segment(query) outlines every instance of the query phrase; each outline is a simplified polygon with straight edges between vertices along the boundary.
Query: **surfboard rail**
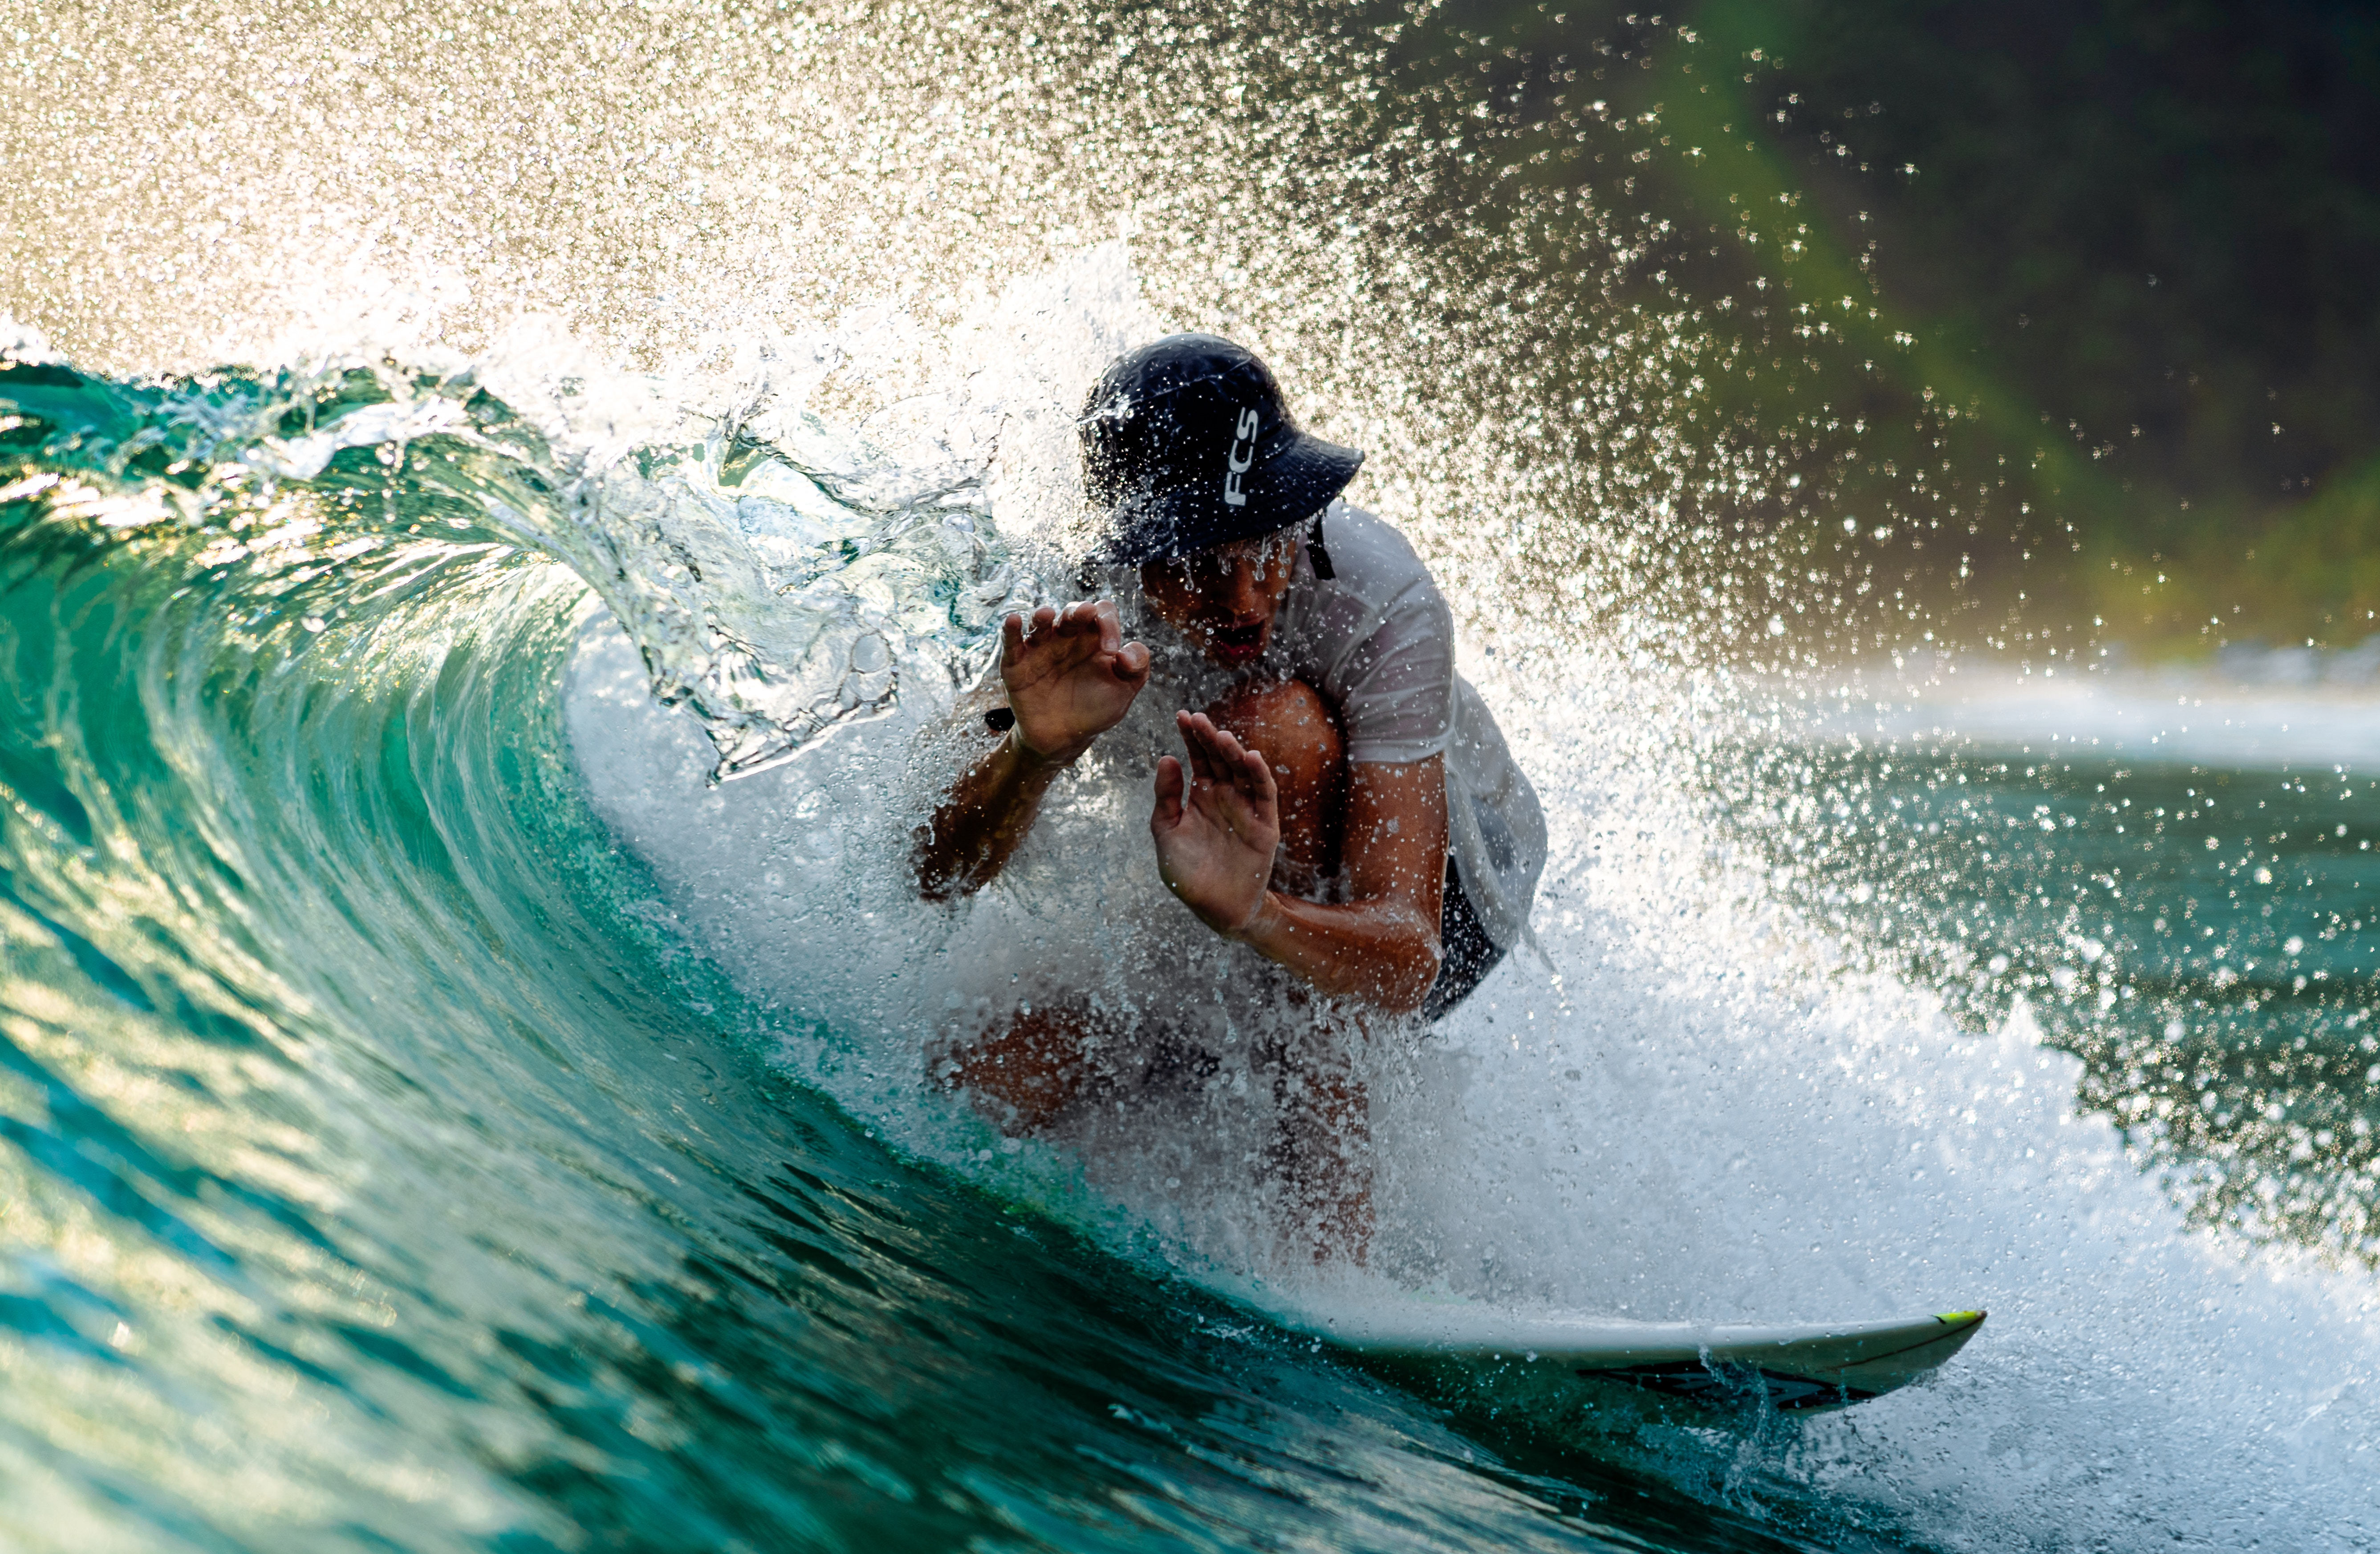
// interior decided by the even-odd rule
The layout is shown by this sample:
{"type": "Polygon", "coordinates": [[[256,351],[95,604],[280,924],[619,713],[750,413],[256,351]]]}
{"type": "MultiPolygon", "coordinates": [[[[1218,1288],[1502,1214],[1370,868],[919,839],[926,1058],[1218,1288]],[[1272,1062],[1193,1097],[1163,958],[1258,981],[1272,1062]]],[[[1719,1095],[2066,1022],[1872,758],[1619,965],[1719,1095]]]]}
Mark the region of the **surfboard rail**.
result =
{"type": "Polygon", "coordinates": [[[1864,1402],[1907,1385],[1949,1360],[1973,1337],[1987,1317],[1985,1311],[1955,1311],[1912,1318],[1820,1324],[1730,1325],[1560,1316],[1521,1316],[1475,1305],[1413,1305],[1330,1319],[1317,1335],[1366,1359],[1393,1362],[1453,1362],[1501,1371],[1624,1383],[1723,1407],[1760,1399],[1781,1412],[1808,1412],[1864,1402]]]}

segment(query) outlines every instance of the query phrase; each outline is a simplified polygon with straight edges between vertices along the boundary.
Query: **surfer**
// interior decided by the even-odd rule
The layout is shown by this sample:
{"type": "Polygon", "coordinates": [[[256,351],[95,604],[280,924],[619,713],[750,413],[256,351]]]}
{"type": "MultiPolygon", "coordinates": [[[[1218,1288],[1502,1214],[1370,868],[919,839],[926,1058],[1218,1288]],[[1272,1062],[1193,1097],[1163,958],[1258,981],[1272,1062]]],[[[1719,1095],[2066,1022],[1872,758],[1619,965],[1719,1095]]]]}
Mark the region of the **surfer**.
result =
{"type": "MultiPolygon", "coordinates": [[[[1156,761],[1149,831],[1162,883],[1205,929],[1283,967],[1301,994],[1365,1014],[1439,1017],[1470,994],[1521,935],[1545,855],[1545,829],[1536,796],[1475,691],[1455,673],[1450,610],[1427,569],[1397,529],[1340,499],[1364,455],[1299,430],[1267,367],[1248,350],[1214,335],[1175,334],[1123,356],[1104,371],[1077,422],[1086,490],[1095,511],[1108,596],[1005,619],[997,673],[957,710],[958,767],[921,829],[914,862],[922,894],[950,901],[996,879],[1032,831],[1050,790],[1157,686],[1181,747],[1156,761]]],[[[1335,1245],[1359,1257],[1368,1227],[1363,1090],[1343,1052],[1283,1041],[1270,1056],[1281,1135],[1274,1161],[1319,1257],[1335,1245]]],[[[1043,999],[956,1053],[944,1077],[987,1101],[1015,1132],[1043,1128],[1099,1077],[1091,1053],[1112,1037],[1090,1004],[1043,999]]]]}

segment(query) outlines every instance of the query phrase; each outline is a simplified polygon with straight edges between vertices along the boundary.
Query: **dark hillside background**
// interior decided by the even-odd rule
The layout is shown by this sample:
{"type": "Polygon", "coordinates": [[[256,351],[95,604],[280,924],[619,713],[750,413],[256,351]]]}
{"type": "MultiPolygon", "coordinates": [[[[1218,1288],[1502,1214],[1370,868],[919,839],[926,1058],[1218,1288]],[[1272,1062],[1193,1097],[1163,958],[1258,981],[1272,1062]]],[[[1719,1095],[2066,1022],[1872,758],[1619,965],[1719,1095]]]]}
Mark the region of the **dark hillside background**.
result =
{"type": "Polygon", "coordinates": [[[2380,605],[2380,6],[2295,0],[2256,6],[1998,0],[1993,6],[1783,0],[1755,7],[1707,7],[1711,41],[1760,48],[1781,66],[1766,86],[1767,127],[1829,211],[1871,210],[1882,288],[1941,334],[1966,346],[2071,443],[2096,449],[2116,490],[2064,504],[2093,558],[2173,561],[2204,611],[2173,601],[2165,621],[2109,621],[2118,635],[2156,636],[2216,614],[2276,637],[2360,637],[2380,605]]]}
{"type": "Polygon", "coordinates": [[[1560,0],[1449,0],[1389,29],[1391,68],[1426,86],[1449,66],[1477,70],[1478,99],[1427,127],[1453,143],[1495,145],[1508,180],[1469,192],[1464,210],[1539,212],[1583,188],[1627,249],[1633,277],[1600,302],[1686,320],[1709,344],[1695,364],[1700,435],[1767,450],[1779,476],[1756,501],[1709,508],[1711,573],[1765,579],[1723,607],[1737,623],[1785,615],[1798,650],[1868,652],[1918,639],[2070,654],[2112,640],[2156,654],[2196,654],[2247,641],[2349,647],[2380,633],[2380,6],[2289,0],[2251,7],[2191,0],[1997,0],[1990,5],[1852,0],[1699,0],[1654,11],[1560,0]]]}

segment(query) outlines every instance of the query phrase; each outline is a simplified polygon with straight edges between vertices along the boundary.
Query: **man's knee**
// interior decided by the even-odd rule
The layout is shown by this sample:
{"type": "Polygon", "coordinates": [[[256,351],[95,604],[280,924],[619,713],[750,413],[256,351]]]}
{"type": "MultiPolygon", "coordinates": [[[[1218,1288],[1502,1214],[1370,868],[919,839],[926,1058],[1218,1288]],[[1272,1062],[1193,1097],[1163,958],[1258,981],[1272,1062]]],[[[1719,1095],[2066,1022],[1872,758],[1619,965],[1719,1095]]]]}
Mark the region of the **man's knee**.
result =
{"type": "Polygon", "coordinates": [[[1012,1135],[1035,1132],[1048,1125],[1093,1079],[1089,1052],[1098,1039],[1117,1035],[1109,1022],[1086,1007],[1062,1003],[1023,1006],[1004,1030],[988,1034],[949,1053],[939,1076],[945,1088],[973,1092],[993,1121],[1012,1135]]]}
{"type": "Polygon", "coordinates": [[[1343,743],[1335,715],[1321,695],[1305,682],[1293,680],[1240,689],[1210,708],[1208,716],[1246,746],[1262,753],[1273,768],[1277,782],[1285,789],[1318,790],[1334,783],[1343,763],[1343,743]]]}

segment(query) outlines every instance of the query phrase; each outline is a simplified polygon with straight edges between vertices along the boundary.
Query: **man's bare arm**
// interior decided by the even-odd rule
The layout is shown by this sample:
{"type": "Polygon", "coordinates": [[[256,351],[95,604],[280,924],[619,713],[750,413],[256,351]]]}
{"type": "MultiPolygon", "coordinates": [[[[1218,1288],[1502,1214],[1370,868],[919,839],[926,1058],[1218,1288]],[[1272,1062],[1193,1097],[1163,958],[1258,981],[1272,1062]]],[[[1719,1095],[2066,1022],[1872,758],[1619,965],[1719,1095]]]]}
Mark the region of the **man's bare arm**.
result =
{"type": "Polygon", "coordinates": [[[1342,904],[1318,904],[1269,889],[1254,918],[1234,936],[1323,991],[1401,1013],[1421,1007],[1443,961],[1439,932],[1447,853],[1447,815],[1441,759],[1435,756],[1417,763],[1351,765],[1342,863],[1351,900],[1342,904]]]}
{"type": "Polygon", "coordinates": [[[1352,899],[1344,904],[1318,904],[1268,888],[1279,834],[1278,793],[1269,763],[1204,715],[1183,713],[1178,720],[1188,759],[1160,760],[1151,830],[1158,845],[1160,873],[1180,900],[1216,931],[1247,943],[1323,991],[1401,1012],[1422,1004],[1442,959],[1439,929],[1448,846],[1442,760],[1352,766],[1342,866],[1352,899]]]}
{"type": "Polygon", "coordinates": [[[958,717],[974,720],[1004,702],[1013,720],[996,747],[967,741],[974,752],[921,832],[913,863],[922,895],[937,902],[973,892],[995,878],[1030,830],[1050,783],[1103,732],[1122,720],[1148,677],[1149,653],[1142,644],[1123,642],[1115,604],[1104,601],[1037,610],[1029,622],[1012,614],[1003,624],[999,689],[964,701],[958,717]]]}
{"type": "Polygon", "coordinates": [[[974,892],[996,878],[1033,824],[1049,786],[1068,763],[1038,755],[1021,743],[1013,725],[987,748],[990,734],[983,713],[1004,704],[996,692],[966,698],[956,716],[963,721],[959,737],[966,738],[965,722],[982,735],[967,742],[977,752],[944,795],[921,836],[913,860],[921,894],[930,901],[947,901],[974,892]]]}

